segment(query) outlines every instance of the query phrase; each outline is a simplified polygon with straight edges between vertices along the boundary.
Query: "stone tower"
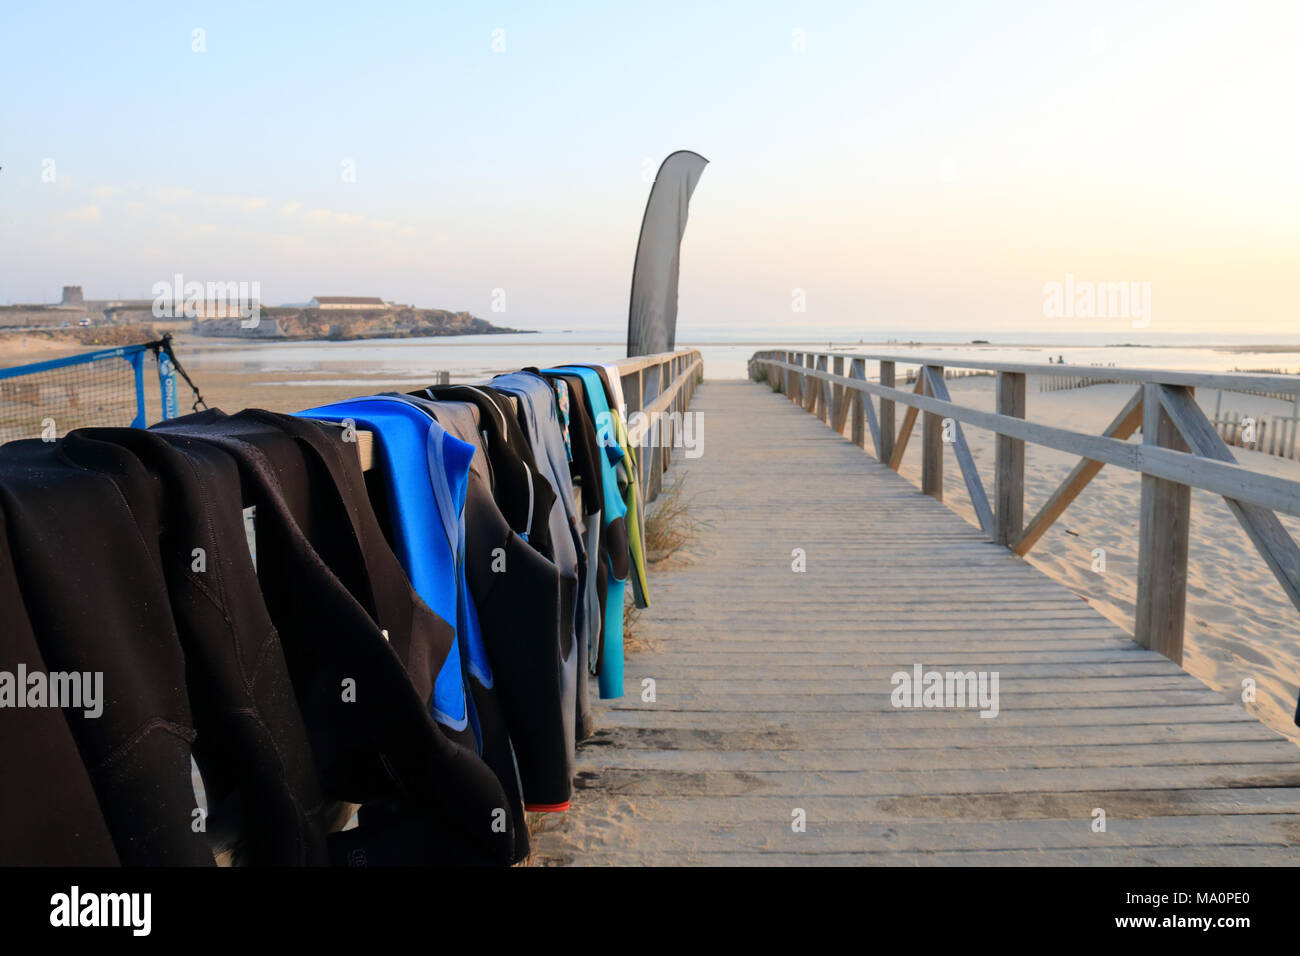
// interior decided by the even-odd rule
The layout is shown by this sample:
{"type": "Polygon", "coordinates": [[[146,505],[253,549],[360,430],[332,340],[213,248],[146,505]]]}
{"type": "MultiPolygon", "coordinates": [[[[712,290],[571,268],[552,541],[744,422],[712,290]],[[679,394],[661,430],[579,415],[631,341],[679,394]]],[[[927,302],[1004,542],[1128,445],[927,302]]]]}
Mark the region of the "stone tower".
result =
{"type": "Polygon", "coordinates": [[[62,299],[60,304],[66,306],[80,306],[84,304],[83,287],[79,286],[64,286],[62,290],[62,299]]]}

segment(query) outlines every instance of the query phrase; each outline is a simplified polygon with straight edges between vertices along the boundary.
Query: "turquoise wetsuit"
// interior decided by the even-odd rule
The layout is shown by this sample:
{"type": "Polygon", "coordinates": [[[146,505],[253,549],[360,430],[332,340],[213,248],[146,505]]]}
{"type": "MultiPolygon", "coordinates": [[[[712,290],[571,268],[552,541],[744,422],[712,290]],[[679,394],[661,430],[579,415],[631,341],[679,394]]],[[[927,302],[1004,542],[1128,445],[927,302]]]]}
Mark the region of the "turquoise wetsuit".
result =
{"type": "MultiPolygon", "coordinates": [[[[628,547],[625,521],[627,510],[619,489],[616,467],[623,459],[624,453],[616,437],[603,383],[598,372],[592,368],[580,366],[568,366],[544,370],[545,374],[557,373],[580,375],[585,387],[588,410],[596,428],[599,444],[604,453],[600,462],[603,496],[603,519],[611,549],[628,547]]],[[[627,559],[611,554],[605,605],[605,623],[598,683],[600,697],[604,699],[621,697],[623,693],[623,626],[624,594],[627,581],[627,559]]]]}

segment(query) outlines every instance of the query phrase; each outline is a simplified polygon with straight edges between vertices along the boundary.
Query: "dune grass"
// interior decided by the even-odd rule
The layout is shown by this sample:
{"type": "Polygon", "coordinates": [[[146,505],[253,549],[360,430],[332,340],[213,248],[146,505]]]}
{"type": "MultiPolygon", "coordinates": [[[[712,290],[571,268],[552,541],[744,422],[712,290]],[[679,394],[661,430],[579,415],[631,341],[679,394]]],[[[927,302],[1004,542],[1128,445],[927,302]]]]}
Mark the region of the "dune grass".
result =
{"type": "Polygon", "coordinates": [[[691,500],[684,494],[685,478],[681,477],[663,489],[658,499],[646,511],[644,545],[647,564],[658,563],[670,557],[689,542],[702,522],[693,514],[691,500]]]}

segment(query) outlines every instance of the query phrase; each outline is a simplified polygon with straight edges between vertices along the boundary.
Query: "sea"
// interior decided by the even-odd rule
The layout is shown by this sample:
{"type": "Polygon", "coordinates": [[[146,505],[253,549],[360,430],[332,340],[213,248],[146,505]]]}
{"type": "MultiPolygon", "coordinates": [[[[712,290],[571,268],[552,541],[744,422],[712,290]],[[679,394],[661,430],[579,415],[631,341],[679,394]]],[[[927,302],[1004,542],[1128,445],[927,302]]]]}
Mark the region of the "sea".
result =
{"type": "MultiPolygon", "coordinates": [[[[759,349],[848,350],[956,360],[1045,363],[1062,359],[1069,364],[1211,371],[1234,370],[1300,372],[1300,335],[1154,335],[1142,331],[1074,334],[934,332],[876,330],[853,334],[840,329],[678,329],[678,346],[700,349],[707,379],[744,379],[748,358],[759,349]]],[[[626,355],[624,330],[576,329],[533,333],[350,341],[236,342],[187,336],[181,358],[193,373],[208,367],[240,367],[266,376],[258,384],[331,385],[348,384],[347,372],[355,369],[357,386],[372,385],[377,374],[394,383],[427,384],[431,372],[448,371],[454,381],[476,381],[504,371],[577,362],[612,362],[626,355]]]]}

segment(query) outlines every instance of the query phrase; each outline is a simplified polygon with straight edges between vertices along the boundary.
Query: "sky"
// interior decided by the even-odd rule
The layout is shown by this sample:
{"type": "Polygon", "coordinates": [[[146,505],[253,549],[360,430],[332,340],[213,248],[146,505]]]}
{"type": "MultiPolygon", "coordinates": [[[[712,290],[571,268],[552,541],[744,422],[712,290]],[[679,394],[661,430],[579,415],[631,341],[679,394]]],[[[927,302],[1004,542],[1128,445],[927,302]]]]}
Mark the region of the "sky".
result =
{"type": "Polygon", "coordinates": [[[519,329],[625,329],[630,276],[643,207],[658,163],[674,149],[693,149],[711,160],[695,192],[682,251],[678,342],[704,330],[831,328],[865,336],[884,329],[1045,333],[1143,330],[1140,335],[1300,333],[1300,56],[1300,2],[1239,2],[662,3],[182,3],[3,2],[0,12],[0,303],[57,301],[63,284],[81,284],[88,298],[144,298],[163,279],[258,282],[264,304],[303,302],[315,295],[374,295],[418,306],[464,310],[519,329]],[[1149,315],[1049,314],[1047,290],[1071,283],[1135,283],[1149,295],[1149,315]]]}

